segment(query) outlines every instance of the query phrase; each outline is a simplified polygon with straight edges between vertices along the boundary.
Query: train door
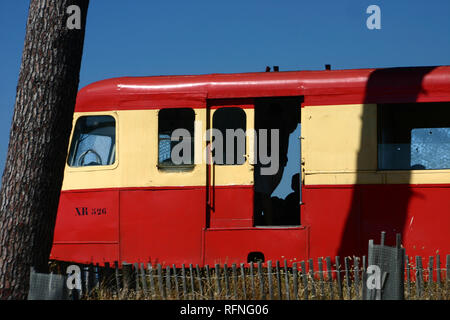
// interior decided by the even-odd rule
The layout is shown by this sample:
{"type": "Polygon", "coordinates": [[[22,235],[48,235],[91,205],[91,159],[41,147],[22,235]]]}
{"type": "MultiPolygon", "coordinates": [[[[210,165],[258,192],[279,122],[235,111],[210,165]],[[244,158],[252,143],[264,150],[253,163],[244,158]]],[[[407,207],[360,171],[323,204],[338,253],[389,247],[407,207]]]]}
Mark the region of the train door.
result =
{"type": "Polygon", "coordinates": [[[208,102],[207,161],[207,228],[213,229],[252,227],[253,223],[253,166],[249,155],[252,151],[251,137],[247,137],[247,133],[253,129],[254,116],[252,100],[222,100],[208,102]]]}
{"type": "MultiPolygon", "coordinates": [[[[229,264],[256,261],[285,260],[290,264],[296,260],[306,259],[308,255],[308,228],[300,224],[300,147],[289,149],[289,140],[296,140],[298,146],[299,140],[301,98],[278,98],[276,99],[253,99],[249,101],[232,101],[210,102],[208,106],[209,113],[210,129],[222,132],[227,128],[235,132],[240,128],[247,133],[245,146],[235,146],[233,157],[226,152],[230,161],[234,158],[235,164],[223,164],[213,163],[207,166],[208,186],[207,219],[209,224],[205,232],[205,249],[204,264],[229,264]],[[264,215],[272,209],[277,212],[278,216],[274,214],[272,221],[264,220],[264,215]],[[272,131],[275,133],[273,142],[266,142],[271,139],[272,131]]],[[[209,152],[212,157],[217,156],[215,150],[209,152]]],[[[211,145],[214,149],[217,145],[213,140],[211,145]]],[[[230,140],[222,143],[231,145],[230,140]]]]}

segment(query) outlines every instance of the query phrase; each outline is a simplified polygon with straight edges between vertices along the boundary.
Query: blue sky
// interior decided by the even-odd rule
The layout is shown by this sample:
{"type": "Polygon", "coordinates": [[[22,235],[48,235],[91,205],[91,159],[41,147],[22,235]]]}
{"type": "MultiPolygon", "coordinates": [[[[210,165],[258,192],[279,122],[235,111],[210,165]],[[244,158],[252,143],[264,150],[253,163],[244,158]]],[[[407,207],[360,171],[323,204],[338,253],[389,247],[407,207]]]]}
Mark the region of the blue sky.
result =
{"type": "MultiPolygon", "coordinates": [[[[94,81],[117,76],[143,76],[181,74],[228,73],[264,71],[266,65],[279,65],[281,70],[300,70],[323,69],[324,64],[331,64],[333,69],[406,66],[450,65],[450,1],[446,0],[338,0],[293,1],[283,0],[174,1],[144,0],[125,1],[119,0],[91,0],[88,17],[84,51],[80,77],[80,88],[94,81]],[[369,30],[366,26],[366,7],[376,3],[381,9],[381,30],[369,30]]],[[[21,59],[29,0],[24,0],[0,1],[0,171],[3,172],[9,137],[9,132],[21,59]]]]}

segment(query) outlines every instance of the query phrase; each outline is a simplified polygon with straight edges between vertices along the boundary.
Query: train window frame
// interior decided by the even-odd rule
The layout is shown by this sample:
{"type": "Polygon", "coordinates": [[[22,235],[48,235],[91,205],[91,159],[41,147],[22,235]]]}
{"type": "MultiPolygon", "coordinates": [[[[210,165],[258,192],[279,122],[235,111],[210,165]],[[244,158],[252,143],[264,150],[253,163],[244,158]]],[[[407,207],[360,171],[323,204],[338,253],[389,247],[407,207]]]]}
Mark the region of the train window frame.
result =
{"type": "MultiPolygon", "coordinates": [[[[431,168],[427,169],[426,167],[420,168],[421,164],[411,165],[411,151],[409,151],[410,161],[409,168],[394,167],[393,165],[382,165],[383,159],[382,161],[383,154],[387,154],[388,151],[383,151],[382,146],[387,139],[382,136],[385,134],[383,130],[388,126],[384,123],[389,115],[384,115],[383,113],[387,113],[383,108],[405,108],[409,105],[413,105],[417,113],[417,109],[439,107],[443,110],[447,107],[450,111],[450,101],[437,101],[435,102],[422,102],[400,103],[386,103],[377,105],[377,171],[380,172],[398,173],[411,172],[419,173],[442,172],[450,172],[450,162],[447,167],[431,168]]],[[[409,122],[403,126],[406,127],[410,130],[406,145],[411,149],[413,145],[413,131],[419,129],[446,129],[450,130],[450,125],[443,127],[436,123],[435,119],[446,118],[435,116],[433,119],[431,115],[427,118],[417,116],[413,119],[414,115],[410,115],[410,122],[409,122]],[[418,126],[413,124],[408,124],[412,121],[414,121],[426,123],[427,125],[418,126]],[[435,126],[429,126],[431,122],[435,126]]],[[[401,131],[395,126],[391,126],[391,128],[386,130],[396,130],[401,131]]],[[[393,111],[388,111],[391,112],[390,116],[392,117],[393,111]]],[[[425,158],[421,161],[425,161],[429,158],[425,158]]],[[[390,122],[395,120],[389,119],[390,122]]],[[[397,131],[395,134],[400,135],[397,131]]],[[[397,135],[395,139],[399,139],[397,135]]],[[[401,110],[396,112],[401,113],[401,110]]],[[[400,159],[399,162],[404,160],[400,159]]],[[[394,139],[391,136],[390,139],[394,139]]]]}
{"type": "Polygon", "coordinates": [[[73,120],[72,125],[72,129],[69,143],[67,151],[66,164],[66,169],[70,172],[79,172],[94,171],[113,170],[117,168],[119,164],[119,131],[119,118],[117,112],[82,112],[84,113],[75,114],[73,120]],[[76,125],[79,119],[83,117],[88,117],[91,116],[110,116],[114,118],[115,124],[115,150],[114,161],[112,164],[104,165],[80,166],[72,166],[69,164],[73,140],[75,136],[76,125]]]}
{"type": "MultiPolygon", "coordinates": [[[[215,126],[215,118],[218,112],[232,110],[239,110],[244,117],[243,120],[244,126],[243,130],[244,138],[244,144],[243,148],[244,154],[242,155],[243,163],[227,163],[226,136],[226,131],[225,134],[221,131],[223,140],[222,143],[222,154],[223,152],[222,159],[223,163],[216,163],[214,160],[214,165],[225,167],[233,167],[242,166],[246,164],[248,159],[248,152],[247,150],[248,146],[247,131],[248,127],[247,120],[247,114],[243,108],[239,106],[222,106],[215,109],[212,115],[211,120],[211,129],[217,129],[215,126]]],[[[237,152],[236,137],[234,142],[235,150],[237,152]]],[[[234,160],[238,160],[238,155],[234,153],[234,160]]],[[[225,128],[228,129],[235,129],[233,128],[225,128]]]]}
{"type": "MultiPolygon", "coordinates": [[[[157,117],[157,131],[156,136],[157,140],[156,145],[157,150],[156,155],[156,166],[160,172],[180,172],[193,171],[196,165],[194,156],[195,154],[195,123],[197,115],[194,108],[190,107],[176,107],[174,108],[162,108],[158,110],[157,117]],[[188,110],[192,113],[193,117],[192,128],[192,132],[190,132],[191,138],[191,154],[192,164],[168,164],[160,163],[160,143],[161,139],[160,134],[160,128],[161,124],[160,122],[161,116],[161,112],[172,112],[176,110],[188,110]]],[[[170,138],[166,138],[163,140],[171,140],[170,138]]]]}

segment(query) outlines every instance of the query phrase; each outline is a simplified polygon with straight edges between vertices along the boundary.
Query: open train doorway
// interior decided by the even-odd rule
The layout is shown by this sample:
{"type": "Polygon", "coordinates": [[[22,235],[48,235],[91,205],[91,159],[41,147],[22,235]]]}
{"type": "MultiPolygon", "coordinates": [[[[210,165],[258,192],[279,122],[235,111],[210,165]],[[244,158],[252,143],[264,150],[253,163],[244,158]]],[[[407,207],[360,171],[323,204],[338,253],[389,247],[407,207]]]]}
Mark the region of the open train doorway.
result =
{"type": "Polygon", "coordinates": [[[254,226],[300,226],[301,180],[301,109],[302,97],[283,97],[281,98],[263,98],[255,100],[255,122],[257,150],[257,159],[254,169],[254,226]]]}

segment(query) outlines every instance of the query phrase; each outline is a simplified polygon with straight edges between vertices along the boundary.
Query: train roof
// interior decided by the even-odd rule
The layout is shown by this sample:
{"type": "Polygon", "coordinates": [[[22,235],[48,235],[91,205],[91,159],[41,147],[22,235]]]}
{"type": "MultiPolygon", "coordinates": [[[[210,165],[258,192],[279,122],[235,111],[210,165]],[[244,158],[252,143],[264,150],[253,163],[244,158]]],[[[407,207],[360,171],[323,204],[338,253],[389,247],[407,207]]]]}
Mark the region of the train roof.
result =
{"type": "Polygon", "coordinates": [[[79,91],[75,111],[79,112],[92,111],[175,107],[204,107],[207,100],[236,98],[241,99],[263,97],[302,96],[306,105],[369,103],[419,102],[450,101],[450,66],[435,66],[433,67],[412,67],[308,71],[261,72],[253,73],[186,75],[112,78],[90,84],[79,91]]]}

